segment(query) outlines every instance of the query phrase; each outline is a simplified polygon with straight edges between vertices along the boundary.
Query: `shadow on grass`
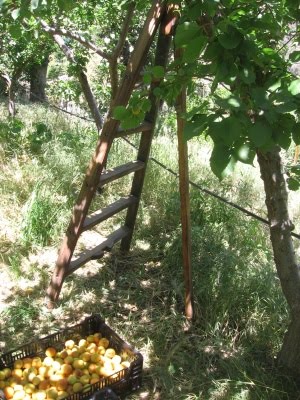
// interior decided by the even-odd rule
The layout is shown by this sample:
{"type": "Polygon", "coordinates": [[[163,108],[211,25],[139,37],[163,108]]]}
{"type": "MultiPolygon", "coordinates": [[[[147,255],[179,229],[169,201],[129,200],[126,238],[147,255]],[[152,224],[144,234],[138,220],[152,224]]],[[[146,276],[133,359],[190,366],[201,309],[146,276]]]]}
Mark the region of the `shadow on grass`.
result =
{"type": "Polygon", "coordinates": [[[161,399],[216,400],[243,399],[247,400],[266,399],[299,399],[297,383],[278,369],[274,357],[282,339],[287,317],[283,299],[271,265],[261,249],[247,237],[243,240],[244,227],[234,226],[234,231],[228,226],[225,231],[218,220],[193,229],[194,247],[193,269],[195,308],[195,322],[189,327],[184,317],[180,233],[171,226],[151,241],[152,226],[139,230],[134,249],[127,255],[122,255],[115,251],[92,267],[87,266],[80,269],[66,280],[57,307],[51,312],[46,311],[43,302],[46,287],[44,274],[29,294],[16,287],[7,299],[7,308],[2,317],[1,338],[8,350],[31,339],[34,331],[36,338],[75,323],[92,313],[100,313],[114,330],[144,355],[143,387],[127,399],[161,399]],[[236,249],[234,237],[240,236],[242,249],[236,249]]]}

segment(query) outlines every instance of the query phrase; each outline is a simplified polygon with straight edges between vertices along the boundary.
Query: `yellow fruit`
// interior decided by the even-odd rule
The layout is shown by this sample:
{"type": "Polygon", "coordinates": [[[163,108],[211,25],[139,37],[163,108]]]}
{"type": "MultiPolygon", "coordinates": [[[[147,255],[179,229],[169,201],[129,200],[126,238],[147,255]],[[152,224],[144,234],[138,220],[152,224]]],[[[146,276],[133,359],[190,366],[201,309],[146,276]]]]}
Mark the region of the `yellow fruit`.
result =
{"type": "Polygon", "coordinates": [[[85,368],[87,364],[84,360],[78,359],[76,359],[72,364],[73,368],[76,369],[81,369],[85,368]]]}
{"type": "Polygon", "coordinates": [[[13,369],[12,371],[12,375],[13,377],[22,378],[23,374],[23,372],[21,368],[17,369],[13,369]]]}
{"type": "Polygon", "coordinates": [[[0,371],[0,381],[4,381],[6,377],[6,375],[4,371],[2,371],[4,370],[0,371]]]}
{"type": "Polygon", "coordinates": [[[93,343],[95,338],[94,339],[94,335],[89,335],[88,337],[87,335],[86,341],[90,343],[93,343]]]}
{"type": "Polygon", "coordinates": [[[88,367],[89,374],[90,373],[96,372],[95,371],[98,366],[98,365],[94,363],[90,363],[88,367]]]}
{"type": "Polygon", "coordinates": [[[59,392],[57,399],[58,400],[62,400],[68,397],[69,395],[69,393],[65,391],[60,391],[62,392],[59,392]]]}
{"type": "Polygon", "coordinates": [[[43,365],[47,367],[48,367],[52,366],[53,362],[53,359],[50,357],[45,357],[45,359],[43,361],[43,365]]]}
{"type": "Polygon", "coordinates": [[[97,350],[98,354],[103,355],[105,354],[105,350],[106,351],[104,346],[100,345],[97,350]]]}
{"type": "Polygon", "coordinates": [[[38,386],[40,384],[41,380],[39,377],[35,376],[32,381],[31,381],[34,386],[38,386]]]}
{"type": "Polygon", "coordinates": [[[68,354],[66,350],[62,350],[61,352],[57,353],[57,357],[64,359],[64,358],[68,356],[68,354]]]}
{"type": "Polygon", "coordinates": [[[35,400],[42,400],[46,399],[46,392],[42,390],[38,390],[40,391],[35,392],[32,397],[35,400]]]}
{"type": "Polygon", "coordinates": [[[71,365],[67,364],[63,364],[61,367],[60,371],[64,374],[63,375],[67,376],[71,374],[73,371],[73,369],[71,365]]]}
{"type": "Polygon", "coordinates": [[[74,347],[75,343],[73,340],[67,340],[65,343],[65,347],[68,349],[72,349],[74,347]]]}
{"type": "Polygon", "coordinates": [[[97,345],[102,337],[101,333],[96,333],[92,336],[94,336],[94,341],[97,345]]]}
{"type": "Polygon", "coordinates": [[[5,381],[0,381],[0,389],[3,389],[6,385],[5,381]]]}
{"type": "Polygon", "coordinates": [[[40,357],[34,357],[32,360],[32,367],[34,367],[38,368],[42,365],[42,361],[40,357]]]}
{"type": "Polygon", "coordinates": [[[85,339],[80,339],[78,344],[80,348],[81,347],[85,347],[87,344],[87,340],[85,339]]]}
{"type": "Polygon", "coordinates": [[[94,363],[98,363],[100,360],[100,354],[96,353],[94,353],[90,355],[90,361],[94,363]]]}
{"type": "Polygon", "coordinates": [[[24,385],[24,391],[29,394],[32,394],[35,390],[35,386],[31,383],[26,383],[28,384],[24,385]]]}
{"type": "Polygon", "coordinates": [[[57,350],[53,347],[48,347],[45,352],[45,353],[47,357],[50,357],[54,358],[57,352],[57,350]]]}
{"type": "Polygon", "coordinates": [[[9,368],[4,368],[3,371],[5,375],[5,378],[9,378],[11,375],[11,369],[9,368]]]}
{"type": "Polygon", "coordinates": [[[21,391],[16,391],[13,396],[12,399],[15,400],[23,400],[25,396],[26,392],[25,394],[24,390],[19,390],[21,391]]]}
{"type": "Polygon", "coordinates": [[[83,352],[85,353],[82,353],[80,357],[82,360],[87,362],[91,360],[90,359],[92,360],[92,357],[94,354],[91,356],[92,355],[88,352],[83,352]]]}
{"type": "Polygon", "coordinates": [[[46,393],[47,397],[47,399],[56,399],[58,397],[58,393],[57,389],[52,387],[52,388],[47,389],[46,393]]]}
{"type": "Polygon", "coordinates": [[[50,381],[48,379],[44,379],[46,380],[41,381],[38,386],[38,389],[42,391],[46,391],[50,386],[50,381]]]}
{"type": "Polygon", "coordinates": [[[72,375],[67,378],[68,384],[73,385],[78,381],[78,378],[76,376],[72,375]]]}
{"type": "Polygon", "coordinates": [[[27,369],[30,368],[31,368],[32,364],[32,359],[30,358],[24,358],[23,361],[23,368],[27,369]]]}
{"type": "Polygon", "coordinates": [[[68,380],[64,378],[65,379],[59,379],[56,384],[56,387],[58,391],[65,391],[67,389],[68,385],[68,380]]]}
{"type": "Polygon", "coordinates": [[[23,390],[23,386],[21,385],[16,384],[14,387],[14,391],[16,392],[17,391],[23,390]]]}
{"type": "Polygon", "coordinates": [[[54,371],[59,371],[61,367],[62,364],[61,363],[57,361],[53,361],[52,367],[54,371]]]}
{"type": "Polygon", "coordinates": [[[94,384],[100,381],[100,377],[98,376],[96,377],[92,377],[90,380],[90,384],[94,384]]]}
{"type": "Polygon", "coordinates": [[[16,360],[14,363],[14,369],[21,369],[23,366],[23,361],[21,360],[16,360]]]}
{"type": "Polygon", "coordinates": [[[99,371],[101,376],[108,377],[114,373],[114,371],[112,369],[106,368],[103,366],[104,367],[100,367],[100,371],[99,371]]]}
{"type": "Polygon", "coordinates": [[[116,355],[114,357],[113,355],[112,362],[114,366],[115,366],[120,364],[122,360],[121,357],[122,356],[116,355]]]}
{"type": "Polygon", "coordinates": [[[6,398],[7,399],[9,400],[10,398],[11,400],[14,394],[14,389],[10,386],[6,386],[8,387],[5,387],[3,391],[6,398]]]}
{"type": "Polygon", "coordinates": [[[68,355],[68,356],[64,358],[64,363],[67,364],[72,364],[74,360],[73,357],[72,357],[68,355]]]}
{"type": "Polygon", "coordinates": [[[91,353],[95,353],[98,349],[97,350],[97,345],[94,343],[90,343],[87,347],[87,351],[91,353]]]}
{"type": "Polygon", "coordinates": [[[104,348],[108,348],[109,344],[109,340],[106,338],[101,338],[99,341],[98,346],[103,346],[104,348]]]}
{"type": "Polygon", "coordinates": [[[90,381],[90,375],[84,375],[80,377],[79,381],[84,385],[89,383],[90,381]]]}
{"type": "Polygon", "coordinates": [[[107,348],[106,353],[105,351],[105,356],[112,359],[116,354],[115,350],[112,348],[107,348]]]}
{"type": "Polygon", "coordinates": [[[82,391],[83,387],[82,383],[78,382],[77,382],[72,386],[72,390],[73,388],[74,393],[78,393],[78,392],[82,391]]]}

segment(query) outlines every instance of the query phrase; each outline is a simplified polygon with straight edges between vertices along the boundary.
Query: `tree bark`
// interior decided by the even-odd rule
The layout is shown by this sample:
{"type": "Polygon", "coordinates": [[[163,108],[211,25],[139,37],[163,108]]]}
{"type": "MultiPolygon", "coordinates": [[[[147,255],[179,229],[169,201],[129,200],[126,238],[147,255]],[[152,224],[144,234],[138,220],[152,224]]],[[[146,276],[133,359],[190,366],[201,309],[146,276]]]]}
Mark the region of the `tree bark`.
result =
{"type": "Polygon", "coordinates": [[[294,227],[289,217],[288,208],[288,195],[284,176],[279,147],[274,147],[273,149],[265,153],[258,151],[257,154],[260,167],[261,177],[264,183],[266,198],[266,203],[270,228],[270,235],[273,251],[275,264],[283,292],[289,306],[291,322],[286,333],[278,358],[279,363],[287,367],[294,372],[300,372],[300,268],[297,262],[291,234],[294,227]]]}
{"type": "Polygon", "coordinates": [[[38,64],[34,64],[31,66],[29,71],[30,75],[30,102],[42,102],[46,101],[46,92],[45,92],[47,80],[47,73],[49,60],[49,56],[47,55],[43,62],[38,64]]]}

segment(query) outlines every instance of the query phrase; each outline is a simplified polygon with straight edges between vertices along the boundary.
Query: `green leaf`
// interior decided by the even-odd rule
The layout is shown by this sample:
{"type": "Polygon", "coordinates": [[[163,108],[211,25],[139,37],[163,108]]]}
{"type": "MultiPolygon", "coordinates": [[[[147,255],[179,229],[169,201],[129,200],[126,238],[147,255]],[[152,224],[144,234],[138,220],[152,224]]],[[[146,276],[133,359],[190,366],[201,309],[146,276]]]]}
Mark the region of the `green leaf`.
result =
{"type": "Polygon", "coordinates": [[[212,138],[215,143],[222,143],[230,147],[242,134],[243,129],[239,119],[233,116],[225,118],[220,121],[214,121],[209,124],[209,128],[208,133],[212,138]]]}
{"type": "Polygon", "coordinates": [[[148,72],[146,72],[143,76],[143,82],[146,84],[150,84],[152,81],[152,74],[148,72]]]}
{"type": "Polygon", "coordinates": [[[300,145],[300,124],[299,122],[295,124],[293,129],[292,132],[292,136],[293,140],[296,145],[300,145]]]}
{"type": "Polygon", "coordinates": [[[254,101],[256,107],[258,108],[265,109],[269,109],[270,105],[269,98],[268,100],[268,95],[265,89],[260,87],[256,87],[252,89],[251,90],[251,94],[254,101]]]}
{"type": "Polygon", "coordinates": [[[244,67],[240,72],[240,77],[243,82],[247,84],[250,84],[255,82],[256,78],[255,72],[254,72],[253,68],[249,67],[244,67]]]}
{"type": "Polygon", "coordinates": [[[291,177],[287,179],[288,187],[290,190],[294,191],[298,190],[300,186],[300,182],[296,179],[292,177],[291,177]]]}
{"type": "Polygon", "coordinates": [[[193,119],[189,121],[186,121],[183,134],[185,140],[187,141],[194,137],[199,135],[204,132],[208,125],[208,119],[206,114],[198,114],[194,115],[193,119]]]}
{"type": "Polygon", "coordinates": [[[289,55],[289,59],[293,62],[299,62],[300,60],[300,51],[294,51],[289,55]]]}
{"type": "Polygon", "coordinates": [[[218,106],[225,109],[226,110],[231,110],[238,109],[242,107],[242,104],[239,98],[235,97],[237,96],[230,95],[230,96],[226,98],[222,98],[218,96],[215,96],[215,101],[218,106]]]}
{"type": "Polygon", "coordinates": [[[273,136],[275,143],[276,143],[282,148],[287,151],[291,144],[291,133],[278,130],[274,132],[273,136]]]}
{"type": "Polygon", "coordinates": [[[227,31],[222,33],[218,36],[218,40],[221,45],[226,49],[231,50],[235,48],[239,45],[243,38],[243,37],[239,31],[233,27],[229,26],[227,29],[227,31]]]}
{"type": "Polygon", "coordinates": [[[176,30],[175,39],[175,45],[177,48],[184,47],[193,39],[200,33],[200,29],[197,23],[195,22],[183,22],[185,23],[179,25],[176,30]]]}
{"type": "Polygon", "coordinates": [[[272,139],[272,130],[269,124],[268,125],[266,121],[257,121],[251,126],[248,132],[250,140],[256,147],[260,147],[268,144],[272,139]]]}
{"type": "Polygon", "coordinates": [[[288,88],[289,92],[293,95],[298,95],[300,92],[300,79],[297,79],[295,80],[290,84],[288,88]]]}
{"type": "Polygon", "coordinates": [[[122,106],[116,106],[113,111],[113,118],[117,120],[121,120],[125,118],[130,114],[126,107],[122,106]]]}
{"type": "Polygon", "coordinates": [[[235,163],[235,159],[231,156],[231,153],[229,147],[221,144],[215,144],[211,155],[210,161],[210,165],[213,172],[220,180],[224,178],[230,174],[233,171],[235,163]]]}
{"type": "Polygon", "coordinates": [[[135,115],[131,114],[131,115],[127,117],[123,120],[121,122],[121,127],[126,130],[126,129],[130,129],[135,128],[141,123],[144,118],[144,116],[143,114],[135,115]]]}
{"type": "Polygon", "coordinates": [[[183,61],[188,63],[193,62],[198,59],[199,56],[203,50],[207,42],[207,39],[203,36],[198,36],[190,41],[186,47],[183,56],[183,61]]]}
{"type": "Polygon", "coordinates": [[[22,32],[21,25],[17,24],[12,24],[14,25],[9,25],[9,33],[11,34],[12,38],[17,39],[21,38],[22,36],[22,32]]]}
{"type": "Polygon", "coordinates": [[[243,162],[243,163],[253,165],[253,162],[256,154],[254,150],[250,145],[249,143],[243,143],[235,146],[234,153],[234,154],[238,161],[243,162]]]}
{"type": "Polygon", "coordinates": [[[154,77],[154,78],[158,79],[162,79],[164,77],[165,73],[165,71],[163,67],[161,66],[154,66],[151,70],[154,77]]]}

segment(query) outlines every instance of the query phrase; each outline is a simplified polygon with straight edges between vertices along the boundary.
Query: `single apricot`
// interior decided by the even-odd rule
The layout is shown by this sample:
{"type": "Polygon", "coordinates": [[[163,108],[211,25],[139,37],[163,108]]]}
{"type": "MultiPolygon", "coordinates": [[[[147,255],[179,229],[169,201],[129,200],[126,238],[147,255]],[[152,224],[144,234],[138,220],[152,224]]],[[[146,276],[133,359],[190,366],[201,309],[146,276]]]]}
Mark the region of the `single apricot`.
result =
{"type": "Polygon", "coordinates": [[[73,370],[72,366],[68,364],[63,364],[61,367],[60,371],[64,374],[63,375],[67,376],[71,374],[73,370]]]}
{"type": "Polygon", "coordinates": [[[13,398],[14,393],[14,389],[10,386],[8,386],[4,388],[3,391],[6,398],[7,400],[8,398],[8,400],[13,398]]]}
{"type": "Polygon", "coordinates": [[[16,360],[14,363],[14,369],[21,369],[23,366],[23,360],[16,360]]]}
{"type": "Polygon", "coordinates": [[[32,360],[32,367],[34,367],[38,368],[42,365],[42,361],[40,357],[34,357],[32,360]]]}
{"type": "Polygon", "coordinates": [[[69,384],[67,379],[63,378],[65,379],[59,379],[56,383],[56,387],[58,391],[65,391],[67,389],[68,385],[69,384]]]}
{"type": "Polygon", "coordinates": [[[32,359],[30,358],[24,358],[23,361],[23,368],[26,369],[31,367],[32,365],[32,359]]]}
{"type": "Polygon", "coordinates": [[[104,337],[100,339],[98,345],[99,347],[100,345],[103,346],[104,348],[108,348],[109,344],[109,340],[106,338],[104,337]]]}
{"type": "Polygon", "coordinates": [[[45,353],[47,357],[51,357],[54,358],[57,352],[57,350],[53,347],[48,347],[45,351],[45,353]]]}
{"type": "Polygon", "coordinates": [[[72,349],[74,347],[75,343],[74,341],[70,339],[71,340],[67,340],[65,343],[65,347],[69,349],[72,349]]]}
{"type": "Polygon", "coordinates": [[[74,392],[74,393],[78,393],[78,392],[82,391],[83,387],[82,383],[80,382],[76,382],[72,387],[72,388],[74,392]]]}

